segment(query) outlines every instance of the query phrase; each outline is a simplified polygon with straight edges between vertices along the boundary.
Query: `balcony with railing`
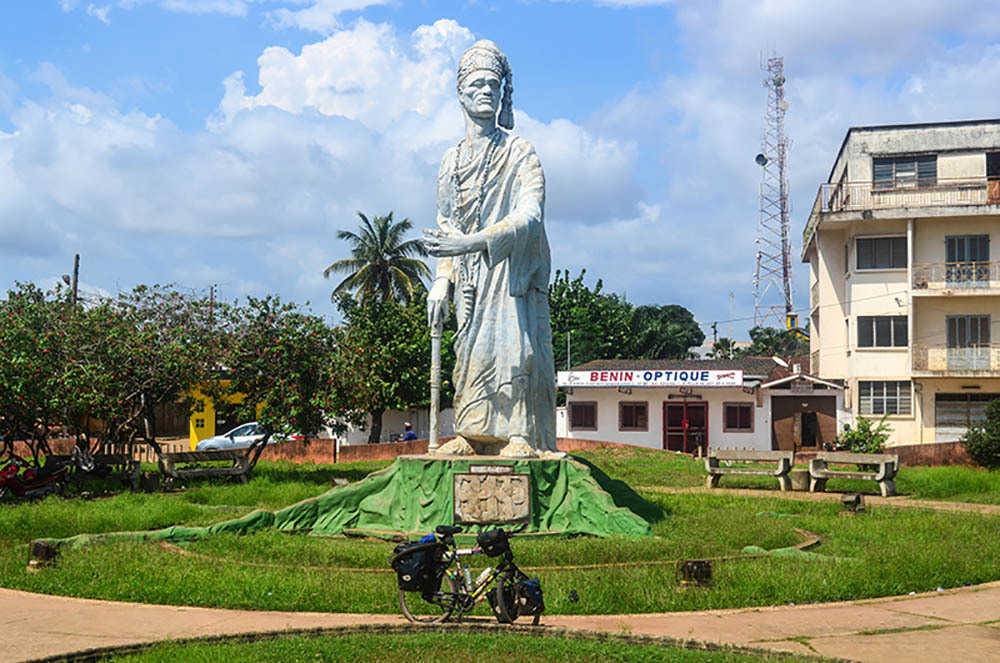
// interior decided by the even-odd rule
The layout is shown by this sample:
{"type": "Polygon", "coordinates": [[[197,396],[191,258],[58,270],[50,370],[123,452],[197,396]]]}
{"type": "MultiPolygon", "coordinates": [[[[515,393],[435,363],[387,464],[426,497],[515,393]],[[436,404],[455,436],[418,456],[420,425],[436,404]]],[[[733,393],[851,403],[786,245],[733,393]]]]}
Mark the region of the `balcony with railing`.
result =
{"type": "Polygon", "coordinates": [[[818,350],[811,352],[810,356],[810,360],[809,373],[814,376],[820,376],[820,353],[818,350]]]}
{"type": "Polygon", "coordinates": [[[827,183],[821,185],[803,233],[803,247],[807,246],[822,215],[840,212],[885,210],[907,208],[962,206],[978,206],[990,204],[1000,204],[1000,181],[989,181],[984,177],[942,179],[919,181],[915,179],[900,180],[827,183]]]}
{"type": "Polygon", "coordinates": [[[810,312],[815,311],[819,306],[819,282],[817,281],[811,284],[810,291],[810,312]]]}
{"type": "Polygon", "coordinates": [[[976,261],[964,262],[914,263],[912,271],[912,284],[915,296],[924,291],[931,293],[938,291],[973,291],[991,289],[1000,289],[1000,261],[976,261]]]}
{"type": "Polygon", "coordinates": [[[912,348],[913,371],[917,373],[938,374],[967,374],[1000,375],[1000,344],[982,344],[963,347],[949,347],[943,344],[938,345],[914,344],[912,348]]]}

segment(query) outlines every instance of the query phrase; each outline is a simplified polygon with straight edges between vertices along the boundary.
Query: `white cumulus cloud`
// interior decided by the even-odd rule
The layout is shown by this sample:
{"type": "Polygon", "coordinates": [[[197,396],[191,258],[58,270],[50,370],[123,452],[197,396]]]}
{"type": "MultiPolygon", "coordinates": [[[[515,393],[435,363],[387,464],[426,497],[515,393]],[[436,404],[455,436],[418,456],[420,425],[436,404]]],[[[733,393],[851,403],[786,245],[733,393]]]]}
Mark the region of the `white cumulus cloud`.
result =
{"type": "MultiPolygon", "coordinates": [[[[89,280],[111,290],[138,282],[175,281],[198,288],[214,282],[229,294],[275,292],[294,299],[325,303],[332,285],[321,278],[322,267],[346,255],[346,247],[334,238],[337,230],[356,226],[356,211],[409,217],[417,228],[434,225],[438,163],[444,151],[459,140],[464,128],[453,85],[457,58],[476,36],[455,21],[441,20],[408,33],[362,20],[296,52],[269,47],[259,57],[254,93],[250,93],[244,73],[227,77],[219,106],[204,130],[184,131],[164,117],[121,107],[111,96],[73,85],[52,65],[41,66],[34,79],[49,89],[46,98],[17,100],[8,114],[12,130],[0,136],[0,276],[45,278],[53,273],[52,260],[71,260],[74,252],[82,253],[89,280]]],[[[549,183],[548,217],[553,224],[593,224],[605,217],[627,218],[637,211],[636,143],[599,136],[564,118],[542,121],[517,111],[518,131],[537,145],[549,183]]]]}

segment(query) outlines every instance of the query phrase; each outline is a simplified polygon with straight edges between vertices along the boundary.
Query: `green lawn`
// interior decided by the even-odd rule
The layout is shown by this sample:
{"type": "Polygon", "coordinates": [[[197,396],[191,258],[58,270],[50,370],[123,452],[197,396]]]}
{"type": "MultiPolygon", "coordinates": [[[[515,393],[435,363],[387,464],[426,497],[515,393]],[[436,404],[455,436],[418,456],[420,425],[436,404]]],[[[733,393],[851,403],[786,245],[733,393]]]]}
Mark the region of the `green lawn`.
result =
{"type": "MultiPolygon", "coordinates": [[[[592,462],[613,477],[624,481],[634,487],[688,487],[703,486],[705,482],[704,461],[677,454],[635,447],[637,448],[610,448],[572,454],[592,462]]],[[[957,501],[1000,505],[1000,472],[966,466],[910,467],[903,466],[896,477],[897,493],[917,499],[957,501]]],[[[733,488],[765,488],[777,491],[778,481],[771,477],[730,475],[722,478],[719,486],[733,488]]],[[[833,479],[827,483],[827,492],[850,491],[878,494],[878,486],[872,481],[833,479]]],[[[805,469],[809,465],[798,465],[805,469]]]]}
{"type": "Polygon", "coordinates": [[[516,661],[524,663],[564,663],[569,660],[627,663],[794,663],[818,659],[779,654],[749,654],[726,650],[706,651],[651,644],[632,644],[620,638],[582,639],[502,633],[469,633],[452,631],[411,634],[372,633],[307,637],[284,637],[254,642],[162,644],[134,654],[112,657],[113,663],[171,663],[180,660],[196,663],[222,663],[286,661],[313,661],[355,663],[410,663],[430,660],[457,663],[495,663],[499,661],[516,661]]]}
{"type": "MultiPolygon", "coordinates": [[[[641,540],[577,538],[522,538],[514,543],[517,562],[541,578],[549,613],[598,613],[651,612],[842,600],[926,591],[1000,579],[1000,516],[872,507],[864,515],[842,516],[837,502],[802,502],[782,499],[779,493],[755,498],[713,494],[666,494],[640,490],[638,510],[651,521],[656,537],[641,540]],[[739,558],[714,563],[714,583],[708,588],[679,588],[674,576],[676,559],[735,556],[739,558]],[[772,550],[791,546],[803,540],[796,528],[817,534],[821,541],[812,558],[749,558],[741,552],[746,545],[772,550]],[[598,568],[555,568],[602,565],[598,568]]],[[[78,533],[153,529],[175,524],[204,525],[238,516],[254,508],[274,509],[326,491],[335,475],[355,480],[388,462],[325,466],[261,463],[249,485],[194,482],[184,492],[161,494],[123,494],[92,500],[50,498],[30,504],[0,503],[0,585],[45,593],[158,603],[238,608],[354,612],[397,612],[395,579],[385,563],[393,545],[382,541],[311,537],[266,531],[250,536],[220,535],[173,549],[150,544],[120,543],[63,551],[55,568],[28,574],[26,543],[37,537],[66,537],[78,533]]],[[[613,478],[638,486],[700,485],[703,479],[696,461],[644,450],[614,449],[584,454],[613,478]]],[[[985,474],[965,468],[912,469],[925,494],[953,485],[969,491],[969,480],[944,481],[957,469],[960,478],[985,474]]]]}

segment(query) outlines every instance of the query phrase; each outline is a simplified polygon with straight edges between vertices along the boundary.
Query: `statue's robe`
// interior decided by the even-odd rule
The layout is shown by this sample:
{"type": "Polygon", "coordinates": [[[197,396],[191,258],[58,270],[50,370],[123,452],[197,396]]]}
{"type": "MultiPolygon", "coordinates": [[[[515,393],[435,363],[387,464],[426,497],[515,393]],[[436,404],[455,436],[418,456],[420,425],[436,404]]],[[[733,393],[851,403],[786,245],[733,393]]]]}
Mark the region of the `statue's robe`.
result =
{"type": "Polygon", "coordinates": [[[485,174],[480,171],[491,149],[485,147],[473,155],[469,163],[457,163],[458,149],[452,147],[444,156],[439,174],[438,223],[443,230],[469,233],[486,231],[486,251],[438,260],[437,277],[447,278],[452,285],[458,330],[455,342],[456,363],[453,376],[456,433],[468,439],[489,442],[508,440],[519,435],[538,451],[555,451],[555,377],[547,290],[550,272],[550,253],[544,226],[544,174],[532,144],[498,129],[493,138],[496,144],[485,174]],[[485,182],[481,206],[479,202],[481,182],[485,182]]]}

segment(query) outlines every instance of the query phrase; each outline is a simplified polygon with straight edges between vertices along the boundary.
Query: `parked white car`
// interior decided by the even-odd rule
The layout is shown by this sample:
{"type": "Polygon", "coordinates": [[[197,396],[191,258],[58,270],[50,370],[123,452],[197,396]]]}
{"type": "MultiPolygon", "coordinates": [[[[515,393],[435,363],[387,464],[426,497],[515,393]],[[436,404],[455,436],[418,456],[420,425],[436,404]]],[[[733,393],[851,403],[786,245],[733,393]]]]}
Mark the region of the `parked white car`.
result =
{"type": "MultiPolygon", "coordinates": [[[[196,447],[197,451],[215,450],[247,447],[260,440],[264,437],[264,432],[258,422],[254,421],[239,426],[222,435],[207,438],[197,443],[196,447]]],[[[295,440],[304,439],[299,435],[294,435],[289,438],[285,438],[281,436],[274,436],[269,440],[269,444],[290,439],[295,440]]]]}

